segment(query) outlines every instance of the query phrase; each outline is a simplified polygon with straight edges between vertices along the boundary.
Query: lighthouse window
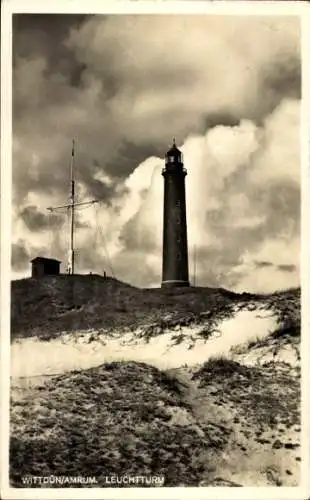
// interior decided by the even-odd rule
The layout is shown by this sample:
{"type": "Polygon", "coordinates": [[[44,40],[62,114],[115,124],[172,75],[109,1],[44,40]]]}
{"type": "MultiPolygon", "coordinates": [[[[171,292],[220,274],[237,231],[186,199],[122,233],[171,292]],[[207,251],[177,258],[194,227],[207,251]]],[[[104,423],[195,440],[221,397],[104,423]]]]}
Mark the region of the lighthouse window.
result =
{"type": "Polygon", "coordinates": [[[173,163],[174,161],[174,156],[168,156],[168,161],[169,163],[173,163]]]}
{"type": "Polygon", "coordinates": [[[177,253],[177,260],[181,260],[181,254],[179,253],[177,253]]]}
{"type": "Polygon", "coordinates": [[[180,208],[177,206],[175,210],[176,214],[176,223],[179,224],[181,223],[181,219],[180,208]]]}
{"type": "Polygon", "coordinates": [[[180,204],[180,200],[177,200],[176,202],[176,206],[179,207],[181,203],[180,204]]]}

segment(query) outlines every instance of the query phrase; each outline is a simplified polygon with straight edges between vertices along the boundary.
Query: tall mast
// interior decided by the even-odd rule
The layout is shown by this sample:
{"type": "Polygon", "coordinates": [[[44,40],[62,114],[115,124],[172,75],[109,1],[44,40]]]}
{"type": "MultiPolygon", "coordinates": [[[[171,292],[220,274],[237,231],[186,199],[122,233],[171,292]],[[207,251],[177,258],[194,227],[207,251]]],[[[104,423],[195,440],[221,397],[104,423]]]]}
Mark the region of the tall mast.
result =
{"type": "Polygon", "coordinates": [[[70,177],[71,181],[70,188],[71,186],[70,199],[70,208],[69,206],[70,214],[70,244],[69,248],[68,271],[69,274],[74,274],[74,220],[75,198],[75,190],[74,169],[74,165],[75,143],[73,138],[72,145],[72,151],[70,169],[70,177]]]}
{"type": "Polygon", "coordinates": [[[75,270],[75,254],[74,250],[75,220],[75,207],[79,207],[84,206],[86,209],[88,205],[89,206],[99,202],[101,200],[95,199],[87,201],[77,202],[75,200],[75,177],[74,173],[75,147],[75,142],[73,139],[72,144],[72,150],[70,166],[70,194],[69,203],[67,204],[51,207],[47,207],[47,210],[51,212],[66,210],[69,211],[68,213],[70,225],[69,245],[68,254],[67,273],[73,275],[75,270]]]}

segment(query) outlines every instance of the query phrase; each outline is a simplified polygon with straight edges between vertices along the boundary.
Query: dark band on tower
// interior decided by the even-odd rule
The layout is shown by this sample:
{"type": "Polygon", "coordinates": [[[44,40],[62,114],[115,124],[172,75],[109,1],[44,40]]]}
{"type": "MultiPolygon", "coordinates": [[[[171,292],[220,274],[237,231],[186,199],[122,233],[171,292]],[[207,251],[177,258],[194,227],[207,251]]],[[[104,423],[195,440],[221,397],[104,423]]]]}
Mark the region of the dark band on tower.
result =
{"type": "Polygon", "coordinates": [[[162,280],[162,287],[172,287],[189,286],[188,265],[188,254],[187,233],[186,210],[185,179],[187,172],[183,165],[182,155],[181,151],[177,148],[174,140],[172,146],[166,154],[165,159],[165,167],[162,172],[164,179],[164,208],[163,231],[163,257],[162,280]]]}

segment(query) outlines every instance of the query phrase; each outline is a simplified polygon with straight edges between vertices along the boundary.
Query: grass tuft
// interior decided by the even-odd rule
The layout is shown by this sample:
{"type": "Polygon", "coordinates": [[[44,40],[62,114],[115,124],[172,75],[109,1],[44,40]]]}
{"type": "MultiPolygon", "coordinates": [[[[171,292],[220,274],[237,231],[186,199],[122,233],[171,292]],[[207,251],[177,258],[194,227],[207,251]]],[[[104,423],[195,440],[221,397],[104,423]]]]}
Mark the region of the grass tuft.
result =
{"type": "Polygon", "coordinates": [[[243,376],[247,378],[251,378],[252,369],[243,365],[224,356],[218,356],[209,358],[209,360],[205,362],[199,370],[193,374],[192,379],[208,379],[214,376],[220,376],[227,377],[232,375],[236,373],[243,376]]]}

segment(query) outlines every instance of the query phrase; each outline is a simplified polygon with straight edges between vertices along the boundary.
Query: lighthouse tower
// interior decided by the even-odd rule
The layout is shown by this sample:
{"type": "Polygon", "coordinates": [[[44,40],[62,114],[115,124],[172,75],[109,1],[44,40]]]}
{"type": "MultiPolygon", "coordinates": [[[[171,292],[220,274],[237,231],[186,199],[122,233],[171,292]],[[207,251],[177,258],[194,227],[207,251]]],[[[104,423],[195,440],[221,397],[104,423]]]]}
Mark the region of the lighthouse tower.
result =
{"type": "Polygon", "coordinates": [[[162,287],[174,287],[189,286],[188,267],[187,223],[186,216],[185,178],[187,174],[186,170],[183,165],[182,155],[181,151],[177,148],[174,140],[172,146],[166,154],[165,159],[165,167],[162,172],[164,179],[164,207],[163,230],[163,248],[162,287]]]}

